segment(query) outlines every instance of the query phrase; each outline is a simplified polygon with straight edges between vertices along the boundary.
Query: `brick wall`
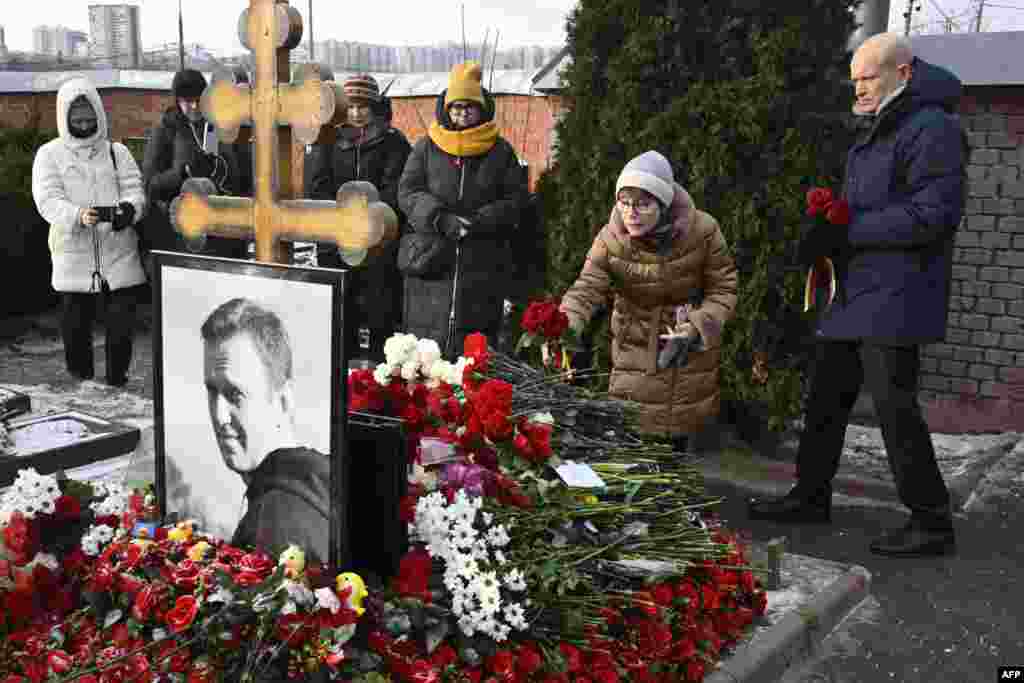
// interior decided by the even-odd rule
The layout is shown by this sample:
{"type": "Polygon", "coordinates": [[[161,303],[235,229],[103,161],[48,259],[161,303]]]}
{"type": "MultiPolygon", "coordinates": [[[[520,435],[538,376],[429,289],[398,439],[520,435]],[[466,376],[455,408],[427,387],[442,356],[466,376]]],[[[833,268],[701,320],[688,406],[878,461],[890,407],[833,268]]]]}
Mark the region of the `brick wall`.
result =
{"type": "Polygon", "coordinates": [[[1024,175],[1024,88],[989,87],[969,88],[960,108],[972,149],[969,168],[969,195],[966,214],[957,236],[947,338],[944,343],[924,347],[922,354],[921,400],[934,430],[953,424],[967,430],[1024,429],[1024,175]]]}
{"type": "MultiPolygon", "coordinates": [[[[521,159],[529,164],[531,188],[550,161],[551,134],[559,107],[559,98],[507,95],[496,98],[496,117],[502,136],[512,144],[521,159]]],[[[112,139],[138,138],[145,137],[149,128],[156,124],[161,114],[174,101],[168,92],[119,89],[103,89],[101,94],[107,113],[112,139]]],[[[38,117],[44,127],[56,127],[56,93],[8,94],[0,96],[0,124],[15,127],[24,126],[38,117]]],[[[394,123],[413,143],[424,135],[434,116],[436,99],[432,97],[393,98],[394,123]]]]}

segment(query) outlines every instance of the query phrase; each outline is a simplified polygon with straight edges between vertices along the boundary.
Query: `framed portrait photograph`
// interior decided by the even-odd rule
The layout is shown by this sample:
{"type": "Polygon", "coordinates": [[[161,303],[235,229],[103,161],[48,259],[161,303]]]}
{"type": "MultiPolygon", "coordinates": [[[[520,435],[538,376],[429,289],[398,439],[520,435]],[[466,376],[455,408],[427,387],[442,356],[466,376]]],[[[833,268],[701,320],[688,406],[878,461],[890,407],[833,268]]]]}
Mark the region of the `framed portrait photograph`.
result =
{"type": "Polygon", "coordinates": [[[350,554],[347,517],[348,469],[344,329],[345,271],[154,251],[154,348],[156,489],[164,519],[194,520],[200,529],[241,547],[255,547],[274,558],[290,544],[305,549],[308,561],[339,567],[347,565],[350,554]]]}

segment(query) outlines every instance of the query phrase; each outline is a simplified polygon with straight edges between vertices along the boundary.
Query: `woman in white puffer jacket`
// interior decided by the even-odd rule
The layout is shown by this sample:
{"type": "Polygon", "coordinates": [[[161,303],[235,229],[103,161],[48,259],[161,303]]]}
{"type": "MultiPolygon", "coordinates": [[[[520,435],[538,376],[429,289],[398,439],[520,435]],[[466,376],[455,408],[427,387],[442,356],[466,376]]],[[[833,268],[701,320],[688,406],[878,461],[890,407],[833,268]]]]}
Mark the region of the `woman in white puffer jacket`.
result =
{"type": "Polygon", "coordinates": [[[106,383],[119,387],[125,384],[131,359],[136,307],[142,285],[147,281],[138,252],[138,236],[134,227],[144,214],[145,202],[140,170],[126,146],[109,141],[106,115],[97,90],[86,78],[76,78],[63,84],[57,95],[57,125],[60,136],[39,148],[34,159],[32,185],[33,197],[40,215],[50,224],[49,243],[53,264],[52,286],[61,295],[63,319],[61,328],[68,372],[77,379],[93,378],[93,327],[101,299],[106,331],[106,383]],[[114,215],[108,219],[96,207],[111,207],[114,215]]]}

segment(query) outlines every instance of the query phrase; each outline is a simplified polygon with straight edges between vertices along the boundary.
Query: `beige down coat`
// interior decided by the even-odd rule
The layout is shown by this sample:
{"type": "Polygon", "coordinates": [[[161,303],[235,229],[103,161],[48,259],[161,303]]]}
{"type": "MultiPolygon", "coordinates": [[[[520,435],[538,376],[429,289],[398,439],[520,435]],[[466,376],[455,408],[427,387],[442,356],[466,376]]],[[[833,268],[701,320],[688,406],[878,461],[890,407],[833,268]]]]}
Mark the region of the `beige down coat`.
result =
{"type": "Polygon", "coordinates": [[[640,431],[651,435],[676,436],[695,433],[720,411],[719,371],[723,325],[733,316],[737,298],[738,274],[718,223],[712,216],[695,208],[689,194],[676,183],[672,209],[673,230],[661,252],[645,240],[629,237],[617,208],[594,241],[578,279],[563,297],[561,308],[568,315],[572,329],[583,330],[596,308],[614,296],[610,325],[613,367],[610,382],[611,395],[642,404],[640,431]],[[689,314],[690,320],[702,335],[700,344],[683,368],[656,369],[660,335],[675,323],[675,307],[687,304],[692,290],[703,289],[703,302],[689,314]]]}

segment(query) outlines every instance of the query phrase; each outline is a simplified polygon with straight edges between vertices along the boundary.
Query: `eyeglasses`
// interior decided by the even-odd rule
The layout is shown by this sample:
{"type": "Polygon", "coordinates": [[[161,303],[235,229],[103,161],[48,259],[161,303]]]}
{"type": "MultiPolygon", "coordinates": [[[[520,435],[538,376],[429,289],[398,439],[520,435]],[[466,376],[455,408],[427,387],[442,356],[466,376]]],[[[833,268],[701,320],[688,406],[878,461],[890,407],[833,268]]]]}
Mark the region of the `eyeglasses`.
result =
{"type": "Polygon", "coordinates": [[[619,199],[617,203],[618,208],[623,212],[631,210],[639,214],[650,214],[655,212],[658,207],[656,202],[652,200],[646,200],[630,201],[619,199]]]}

